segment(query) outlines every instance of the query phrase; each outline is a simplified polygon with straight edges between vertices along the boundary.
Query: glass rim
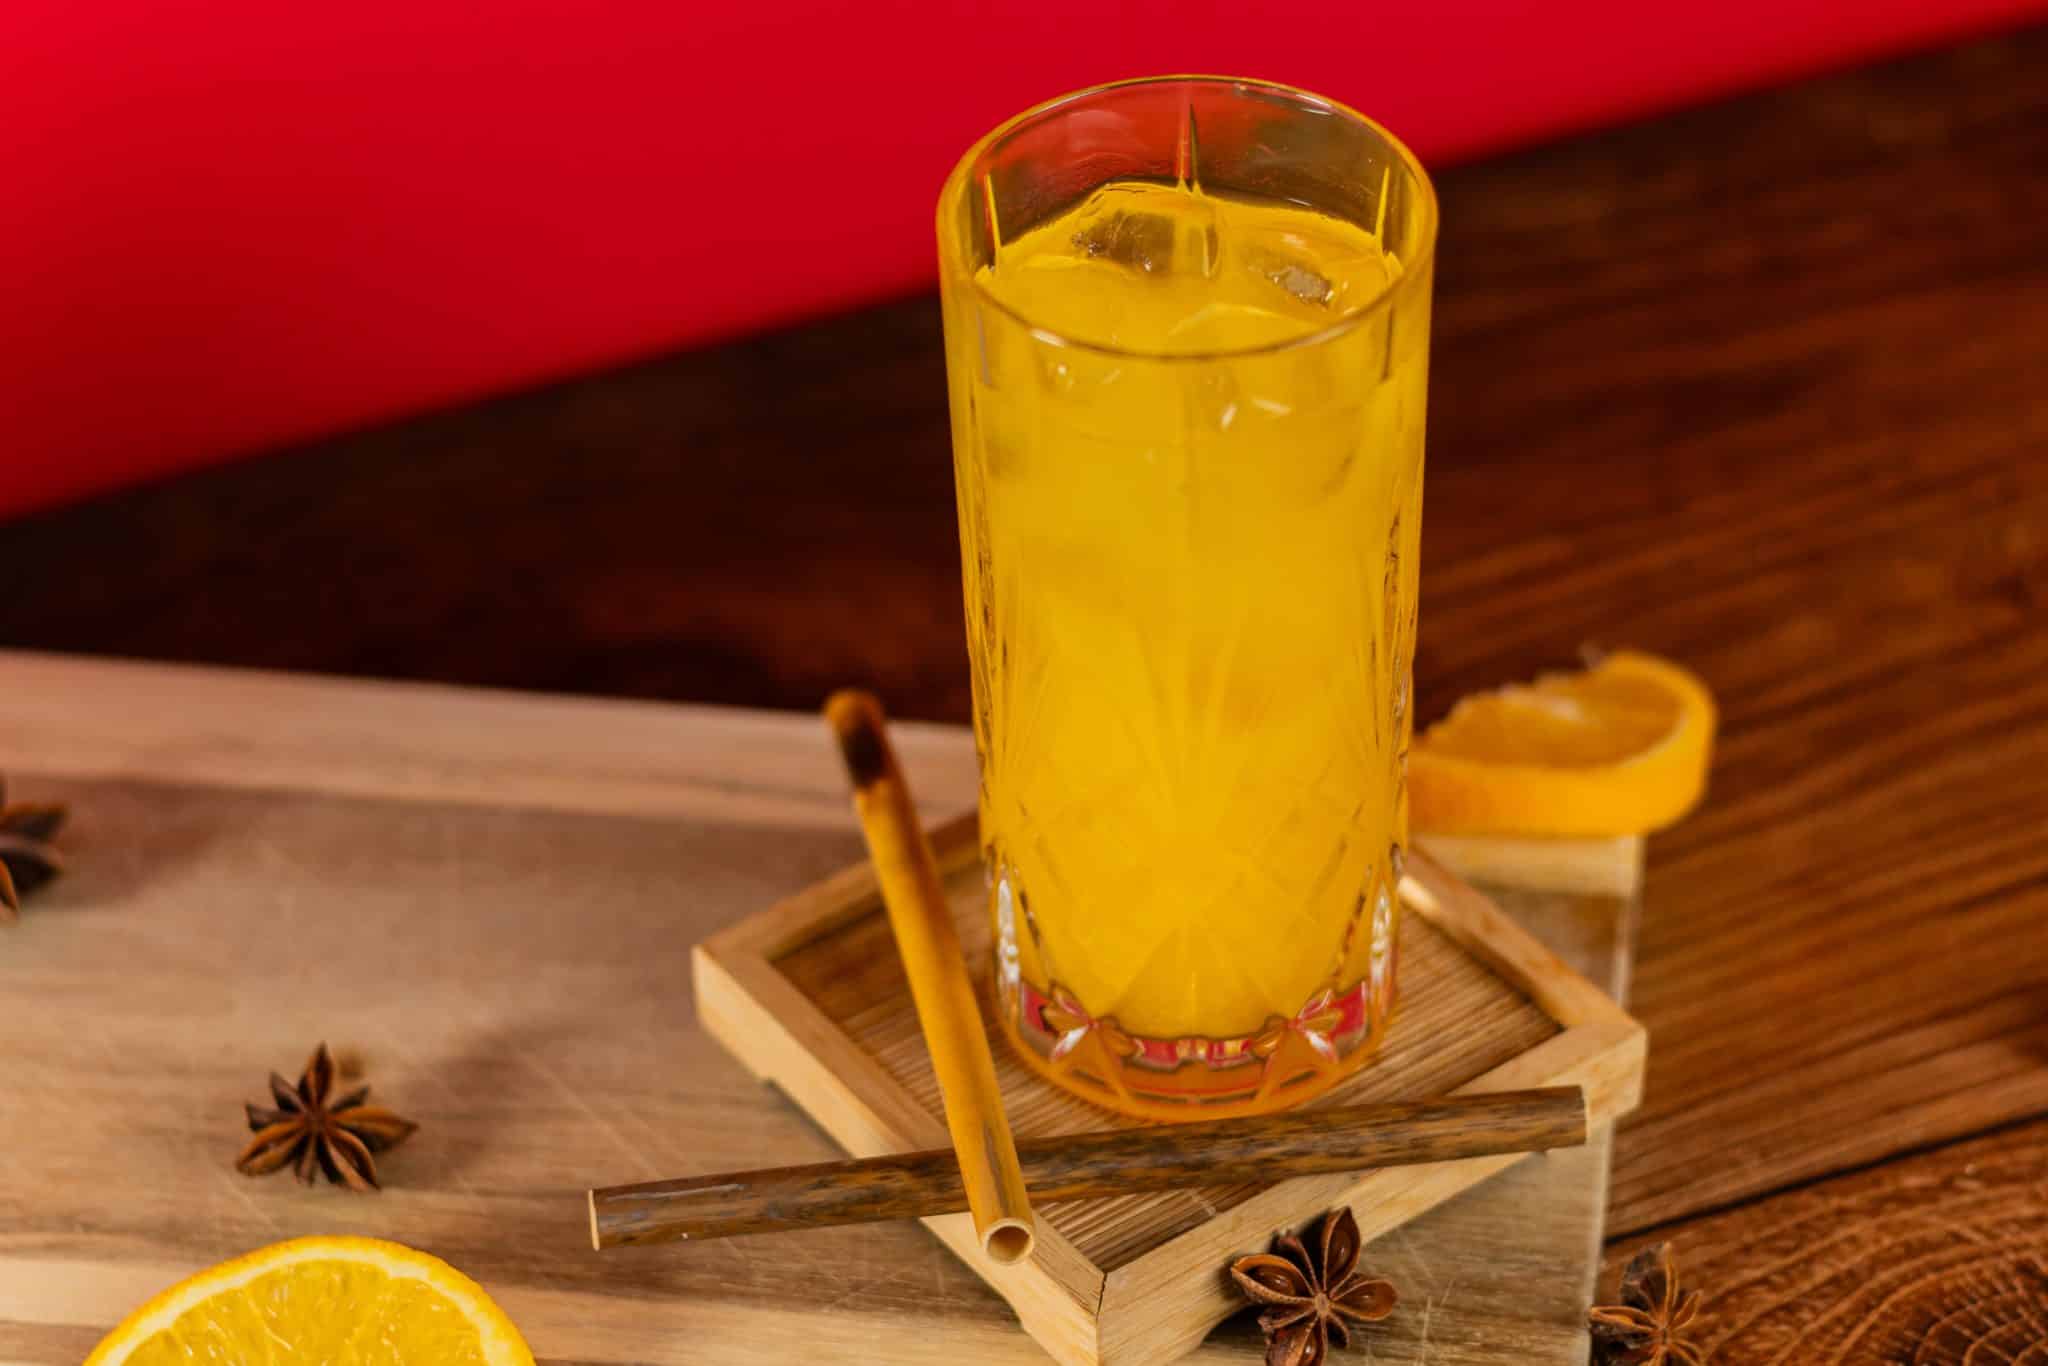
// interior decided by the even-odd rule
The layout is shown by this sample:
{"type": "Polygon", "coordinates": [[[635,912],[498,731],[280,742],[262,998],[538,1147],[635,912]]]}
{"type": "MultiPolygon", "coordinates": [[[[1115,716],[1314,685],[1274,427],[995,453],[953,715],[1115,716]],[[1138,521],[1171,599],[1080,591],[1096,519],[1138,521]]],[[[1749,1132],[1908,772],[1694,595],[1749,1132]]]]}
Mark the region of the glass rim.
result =
{"type": "Polygon", "coordinates": [[[1433,262],[1439,222],[1438,201],[1433,183],[1415,152],[1381,123],[1339,101],[1282,82],[1198,73],[1173,73],[1111,81],[1077,89],[1035,104],[1001,122],[969,147],[946,178],[938,200],[937,223],[942,270],[962,256],[948,214],[972,182],[972,167],[991,149],[1020,128],[1070,104],[1104,94],[1146,86],[1178,83],[1253,89],[1280,94],[1293,101],[1322,108],[1362,125],[1390,148],[1420,190],[1422,245],[1413,262],[1403,262],[1402,274],[1366,302],[1327,325],[1294,337],[1245,347],[1185,352],[1161,351],[1095,342],[1062,334],[1027,317],[987,289],[970,269],[961,271],[976,297],[1044,343],[1114,358],[1167,362],[1207,362],[1275,354],[1318,345],[1346,335],[1373,319],[1407,284],[1433,262]]]}

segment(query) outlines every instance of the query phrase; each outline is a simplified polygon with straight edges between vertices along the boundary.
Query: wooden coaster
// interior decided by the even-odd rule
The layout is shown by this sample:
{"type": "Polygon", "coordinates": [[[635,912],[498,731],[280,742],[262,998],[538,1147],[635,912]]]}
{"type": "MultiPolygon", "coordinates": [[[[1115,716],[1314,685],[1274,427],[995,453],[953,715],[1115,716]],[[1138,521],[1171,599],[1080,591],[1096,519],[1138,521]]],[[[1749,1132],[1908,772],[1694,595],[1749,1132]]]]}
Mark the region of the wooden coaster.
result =
{"type": "MultiPolygon", "coordinates": [[[[1232,1257],[1264,1248],[1275,1230],[1301,1227],[1334,1204],[1351,1204],[1367,1239],[1392,1229],[1520,1159],[1508,1157],[1070,1203],[1039,1209],[1037,1250],[1025,1264],[1003,1268],[984,1258],[964,1213],[923,1221],[1014,1307],[1025,1329],[1062,1363],[1138,1366],[1180,1357],[1243,1302],[1223,1271],[1232,1257]]],[[[777,1085],[851,1153],[860,1157],[947,1145],[941,1102],[871,869],[862,863],[700,944],[694,956],[697,1002],[704,1027],[755,1073],[777,1085]]],[[[1413,855],[1402,888],[1399,1007],[1378,1058],[1313,1105],[1567,1084],[1584,1086],[1594,1126],[1606,1125],[1638,1103],[1645,1049],[1642,1027],[1489,902],[1424,854],[1413,855]]],[[[1015,1132],[1036,1137],[1132,1124],[1048,1085],[998,1042],[999,1077],[1015,1132]]],[[[933,840],[976,979],[986,984],[990,934],[973,817],[935,831],[933,840]]],[[[986,986],[981,1005],[996,1037],[986,986]]]]}

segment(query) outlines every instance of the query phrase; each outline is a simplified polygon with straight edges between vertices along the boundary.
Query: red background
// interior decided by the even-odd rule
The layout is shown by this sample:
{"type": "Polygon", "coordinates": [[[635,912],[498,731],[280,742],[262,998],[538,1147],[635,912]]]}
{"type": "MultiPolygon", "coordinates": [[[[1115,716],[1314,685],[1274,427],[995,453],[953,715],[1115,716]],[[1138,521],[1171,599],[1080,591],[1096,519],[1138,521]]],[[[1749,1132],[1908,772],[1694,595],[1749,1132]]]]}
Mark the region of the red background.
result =
{"type": "Polygon", "coordinates": [[[708,6],[652,0],[362,0],[340,7],[225,0],[169,7],[154,0],[10,0],[0,25],[0,515],[109,484],[919,287],[932,274],[931,207],[944,172],[972,139],[1018,108],[1073,87],[1136,74],[1200,69],[1289,80],[1372,112],[1436,162],[1995,24],[2043,7],[2040,0],[1695,1],[1684,8],[1631,1],[1197,4],[1176,0],[1062,0],[948,5],[769,0],[708,6]]]}

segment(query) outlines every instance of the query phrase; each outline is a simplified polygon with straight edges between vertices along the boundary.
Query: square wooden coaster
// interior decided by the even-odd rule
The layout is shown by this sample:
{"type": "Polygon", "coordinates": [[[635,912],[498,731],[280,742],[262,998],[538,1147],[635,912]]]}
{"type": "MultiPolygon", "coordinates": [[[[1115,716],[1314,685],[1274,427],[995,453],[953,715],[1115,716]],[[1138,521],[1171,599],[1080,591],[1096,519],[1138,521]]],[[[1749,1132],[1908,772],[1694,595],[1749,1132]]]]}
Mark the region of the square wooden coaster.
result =
{"type": "MultiPolygon", "coordinates": [[[[1015,1309],[1024,1327],[1058,1360],[1079,1366],[1142,1366],[1179,1357],[1243,1302],[1222,1270],[1233,1256],[1264,1248],[1274,1231],[1301,1226],[1337,1203],[1351,1204],[1368,1239],[1395,1228],[1519,1159],[1507,1157],[1066,1203],[1040,1209],[1036,1252],[1023,1264],[1001,1268],[982,1256],[965,1213],[923,1221],[1015,1309]]],[[[778,1086],[852,1154],[866,1156],[947,1146],[942,1105],[872,870],[861,863],[709,939],[694,951],[696,994],[703,1026],[754,1072],[778,1086]]],[[[1378,1057],[1312,1106],[1569,1084],[1585,1088],[1593,1126],[1609,1124],[1639,1100],[1645,1045],[1642,1027],[1476,891],[1418,852],[1402,884],[1399,1005],[1378,1057]]],[[[995,1040],[987,983],[990,946],[985,881],[971,815],[934,832],[934,845],[995,1040]]],[[[1053,1135],[1133,1124],[1053,1087],[1028,1070],[996,1039],[996,1064],[1013,1127],[1020,1136],[1053,1135]]]]}

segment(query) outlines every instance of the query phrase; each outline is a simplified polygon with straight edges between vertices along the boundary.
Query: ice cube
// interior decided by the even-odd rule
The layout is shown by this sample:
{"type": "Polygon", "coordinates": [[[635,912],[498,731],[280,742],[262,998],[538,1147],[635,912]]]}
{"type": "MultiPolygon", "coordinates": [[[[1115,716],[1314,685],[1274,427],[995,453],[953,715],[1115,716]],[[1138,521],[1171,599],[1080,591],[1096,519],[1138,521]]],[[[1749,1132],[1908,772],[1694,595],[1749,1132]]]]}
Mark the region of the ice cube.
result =
{"type": "Polygon", "coordinates": [[[1337,290],[1328,277],[1305,262],[1270,248],[1261,246],[1248,248],[1246,255],[1248,264],[1264,278],[1301,302],[1327,309],[1336,296],[1337,290]]]}
{"type": "Polygon", "coordinates": [[[1112,262],[1149,274],[1184,273],[1213,275],[1220,254],[1215,206],[1196,195],[1166,191],[1151,185],[1110,185],[1095,192],[1081,211],[1079,223],[1069,242],[1084,257],[1112,262]]]}
{"type": "Polygon", "coordinates": [[[1120,211],[1103,215],[1076,231],[1072,238],[1073,245],[1090,258],[1103,258],[1149,273],[1170,269],[1174,256],[1176,229],[1174,221],[1164,215],[1120,211]]]}

